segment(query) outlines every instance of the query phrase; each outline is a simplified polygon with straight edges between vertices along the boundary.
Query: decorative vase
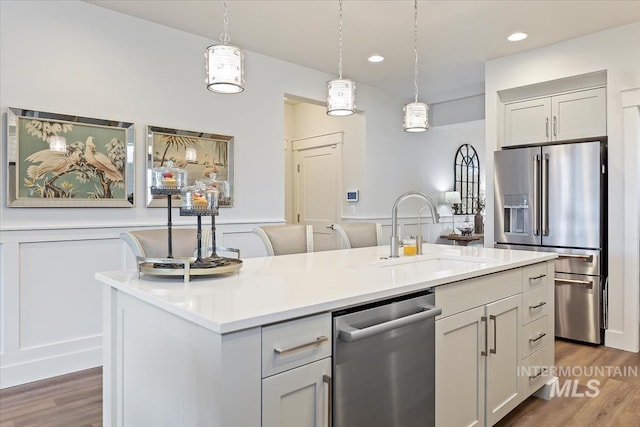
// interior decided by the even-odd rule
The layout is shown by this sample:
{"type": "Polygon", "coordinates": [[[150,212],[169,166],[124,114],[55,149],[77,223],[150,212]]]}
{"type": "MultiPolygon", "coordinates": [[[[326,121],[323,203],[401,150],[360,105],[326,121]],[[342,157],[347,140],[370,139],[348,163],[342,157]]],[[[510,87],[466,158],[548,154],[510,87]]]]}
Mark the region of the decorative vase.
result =
{"type": "Polygon", "coordinates": [[[483,217],[481,213],[477,212],[475,216],[474,222],[474,226],[475,234],[483,234],[484,230],[483,221],[483,217]]]}

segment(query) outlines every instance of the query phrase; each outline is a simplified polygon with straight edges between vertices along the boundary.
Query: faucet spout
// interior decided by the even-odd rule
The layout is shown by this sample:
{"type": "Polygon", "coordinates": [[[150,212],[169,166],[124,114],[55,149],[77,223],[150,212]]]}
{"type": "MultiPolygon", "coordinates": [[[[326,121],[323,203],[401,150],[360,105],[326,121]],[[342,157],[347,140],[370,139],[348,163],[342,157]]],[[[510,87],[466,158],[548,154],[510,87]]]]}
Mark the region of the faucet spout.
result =
{"type": "MultiPolygon", "coordinates": [[[[397,216],[399,205],[406,200],[412,198],[417,198],[426,202],[430,210],[434,223],[439,223],[439,216],[437,212],[437,206],[433,199],[423,193],[416,191],[409,191],[399,196],[394,203],[392,210],[392,234],[390,240],[390,257],[399,257],[399,242],[397,216]]],[[[417,241],[421,242],[421,230],[419,230],[420,237],[417,241]]]]}

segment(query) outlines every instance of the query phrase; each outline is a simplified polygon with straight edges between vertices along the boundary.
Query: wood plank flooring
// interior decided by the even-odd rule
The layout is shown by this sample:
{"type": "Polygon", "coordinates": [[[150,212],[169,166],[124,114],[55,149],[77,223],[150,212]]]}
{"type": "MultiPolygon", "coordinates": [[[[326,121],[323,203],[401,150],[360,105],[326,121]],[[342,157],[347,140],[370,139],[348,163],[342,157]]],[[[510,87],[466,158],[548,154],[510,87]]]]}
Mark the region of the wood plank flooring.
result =
{"type": "Polygon", "coordinates": [[[0,427],[34,427],[38,426],[55,427],[102,427],[102,368],[98,367],[61,376],[0,390],[0,427]]]}
{"type": "MultiPolygon", "coordinates": [[[[640,426],[640,354],[621,351],[604,347],[587,346],[558,340],[555,344],[556,367],[570,368],[569,375],[560,377],[560,387],[567,380],[577,380],[576,393],[595,393],[589,387],[588,380],[599,380],[598,397],[577,397],[561,396],[548,401],[530,397],[496,425],[500,427],[532,427],[536,426],[555,427],[591,426],[604,427],[631,427],[640,426]],[[622,372],[606,372],[607,367],[619,367],[621,371],[626,368],[631,373],[635,369],[638,375],[615,375],[622,372]],[[604,373],[593,369],[603,367],[604,373]]],[[[6,389],[0,390],[0,427],[90,427],[102,425],[102,368],[95,368],[58,377],[6,389]]],[[[575,388],[571,382],[571,392],[575,388]]]]}
{"type": "Polygon", "coordinates": [[[560,390],[570,381],[570,389],[562,395],[548,401],[531,396],[497,424],[498,427],[531,427],[535,426],[556,427],[590,426],[605,427],[613,426],[628,427],[640,427],[640,353],[632,353],[613,349],[602,346],[596,347],[556,340],[555,345],[555,362],[558,374],[570,375],[558,375],[560,390]],[[597,392],[597,397],[587,397],[597,392]],[[574,388],[576,397],[572,397],[574,388]]]}

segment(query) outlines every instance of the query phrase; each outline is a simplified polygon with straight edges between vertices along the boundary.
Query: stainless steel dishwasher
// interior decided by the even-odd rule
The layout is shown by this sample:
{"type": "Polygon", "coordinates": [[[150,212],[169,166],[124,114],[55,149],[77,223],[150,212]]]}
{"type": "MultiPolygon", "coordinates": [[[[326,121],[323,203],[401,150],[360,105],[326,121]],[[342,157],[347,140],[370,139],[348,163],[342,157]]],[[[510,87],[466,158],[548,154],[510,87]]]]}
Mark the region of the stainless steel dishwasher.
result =
{"type": "Polygon", "coordinates": [[[427,292],[402,297],[335,312],[333,320],[333,427],[428,427],[435,425],[435,316],[441,313],[441,309],[434,306],[435,294],[427,292]]]}

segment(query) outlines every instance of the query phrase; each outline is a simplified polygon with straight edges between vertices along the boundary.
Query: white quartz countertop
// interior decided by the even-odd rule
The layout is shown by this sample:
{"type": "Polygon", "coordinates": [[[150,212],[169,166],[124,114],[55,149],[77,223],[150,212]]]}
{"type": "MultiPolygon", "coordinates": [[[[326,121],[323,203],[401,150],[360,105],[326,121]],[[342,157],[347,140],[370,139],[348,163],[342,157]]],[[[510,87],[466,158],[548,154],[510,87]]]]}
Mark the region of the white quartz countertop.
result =
{"type": "Polygon", "coordinates": [[[97,280],[118,290],[147,302],[217,333],[226,333],[322,312],[330,311],[422,290],[435,286],[553,259],[557,255],[551,253],[443,245],[423,244],[423,255],[384,259],[390,254],[388,246],[244,259],[242,267],[237,273],[207,277],[196,276],[187,284],[179,277],[144,275],[140,278],[135,270],[103,272],[94,274],[97,280]]]}

